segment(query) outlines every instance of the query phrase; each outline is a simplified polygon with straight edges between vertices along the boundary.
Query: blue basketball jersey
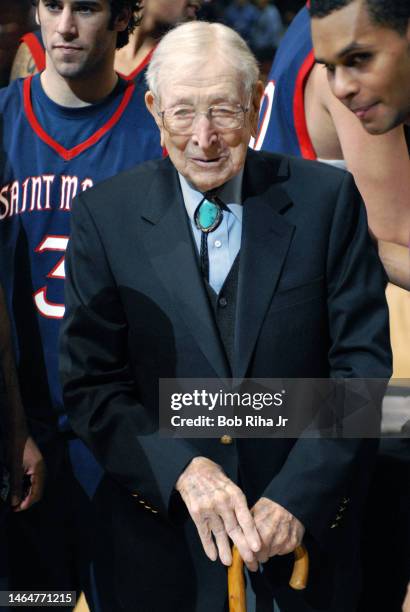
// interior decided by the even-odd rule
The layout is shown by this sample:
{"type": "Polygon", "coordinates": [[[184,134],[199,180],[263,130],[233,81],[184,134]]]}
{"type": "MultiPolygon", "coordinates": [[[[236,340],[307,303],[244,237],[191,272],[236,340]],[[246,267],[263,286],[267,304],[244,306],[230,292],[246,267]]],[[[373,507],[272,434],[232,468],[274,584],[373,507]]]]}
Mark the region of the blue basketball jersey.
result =
{"type": "MultiPolygon", "coordinates": [[[[145,89],[133,82],[120,80],[113,93],[101,103],[86,107],[70,109],[53,103],[43,92],[39,75],[16,81],[0,92],[0,247],[1,259],[0,274],[6,294],[16,341],[16,350],[24,403],[29,416],[41,418],[55,410],[62,412],[62,400],[58,374],[58,334],[64,311],[64,256],[69,237],[71,202],[75,195],[101,181],[144,161],[163,156],[158,129],[144,102],[145,89]]],[[[60,426],[65,425],[62,417],[60,426]]]]}
{"type": "Polygon", "coordinates": [[[305,5],[292,22],[280,44],[274,60],[265,90],[260,112],[258,130],[254,145],[255,150],[262,149],[312,159],[317,157],[311,142],[306,125],[304,101],[304,89],[307,78],[314,65],[314,59],[310,29],[310,18],[308,10],[305,5]]]}

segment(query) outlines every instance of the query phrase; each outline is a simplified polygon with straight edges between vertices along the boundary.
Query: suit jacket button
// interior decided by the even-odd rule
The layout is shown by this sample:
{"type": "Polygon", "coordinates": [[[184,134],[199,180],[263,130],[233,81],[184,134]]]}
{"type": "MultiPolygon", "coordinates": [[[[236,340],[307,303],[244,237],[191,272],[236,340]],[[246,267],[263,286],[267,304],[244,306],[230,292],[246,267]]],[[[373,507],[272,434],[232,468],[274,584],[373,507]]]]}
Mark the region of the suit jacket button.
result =
{"type": "Polygon", "coordinates": [[[228,303],[226,298],[224,297],[220,297],[218,301],[218,303],[221,308],[225,308],[226,307],[228,303]]]}
{"type": "Polygon", "coordinates": [[[231,436],[227,435],[223,435],[220,439],[220,443],[225,445],[229,445],[233,443],[233,439],[231,436]]]}

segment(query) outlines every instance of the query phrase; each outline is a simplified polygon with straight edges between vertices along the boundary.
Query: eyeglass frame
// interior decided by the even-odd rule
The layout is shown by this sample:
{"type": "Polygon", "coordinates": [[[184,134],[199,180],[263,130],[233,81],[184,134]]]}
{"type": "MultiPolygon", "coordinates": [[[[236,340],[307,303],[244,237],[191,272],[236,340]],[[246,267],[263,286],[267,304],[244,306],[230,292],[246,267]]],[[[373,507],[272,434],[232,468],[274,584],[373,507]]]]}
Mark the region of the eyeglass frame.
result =
{"type": "MultiPolygon", "coordinates": [[[[193,133],[192,130],[196,117],[200,114],[204,114],[211,123],[213,119],[211,110],[219,105],[210,105],[206,111],[200,111],[195,109],[195,114],[193,118],[191,126],[187,132],[180,132],[169,129],[166,124],[164,116],[166,112],[174,107],[161,111],[157,109],[157,113],[161,118],[163,126],[168,132],[173,133],[177,135],[190,135],[193,133]]],[[[221,133],[235,131],[243,128],[245,123],[245,118],[250,109],[250,101],[247,107],[240,104],[236,104],[235,106],[239,107],[237,113],[242,112],[242,121],[240,126],[233,128],[226,128],[220,127],[213,125],[221,133]]]]}

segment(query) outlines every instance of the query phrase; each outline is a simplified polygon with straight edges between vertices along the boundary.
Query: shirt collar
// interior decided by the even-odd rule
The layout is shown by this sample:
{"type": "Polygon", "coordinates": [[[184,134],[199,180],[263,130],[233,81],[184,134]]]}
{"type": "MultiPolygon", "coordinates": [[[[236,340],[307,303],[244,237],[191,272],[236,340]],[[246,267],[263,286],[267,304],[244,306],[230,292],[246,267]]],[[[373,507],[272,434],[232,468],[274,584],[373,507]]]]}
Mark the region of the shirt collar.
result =
{"type": "MultiPolygon", "coordinates": [[[[240,172],[217,190],[217,194],[221,199],[230,209],[232,213],[238,220],[242,221],[242,196],[241,198],[243,173],[244,169],[242,168],[240,172]]],[[[189,217],[192,222],[194,215],[194,213],[198,205],[203,198],[203,193],[198,191],[190,185],[183,175],[178,173],[186,210],[189,217]]]]}

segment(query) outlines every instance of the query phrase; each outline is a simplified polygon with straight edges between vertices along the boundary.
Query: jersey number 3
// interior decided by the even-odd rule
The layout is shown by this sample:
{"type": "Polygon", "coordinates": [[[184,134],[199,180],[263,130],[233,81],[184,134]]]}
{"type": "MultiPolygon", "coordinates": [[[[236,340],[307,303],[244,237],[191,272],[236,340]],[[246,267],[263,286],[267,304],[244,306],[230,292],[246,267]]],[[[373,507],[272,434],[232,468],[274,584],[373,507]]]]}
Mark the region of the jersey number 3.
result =
{"type": "MultiPolygon", "coordinates": [[[[47,299],[47,286],[42,286],[33,296],[37,308],[41,315],[47,318],[62,319],[65,309],[64,304],[53,303],[47,299]]],[[[68,236],[61,236],[47,235],[35,249],[35,253],[41,253],[47,251],[57,251],[65,253],[69,239],[68,236]]],[[[47,278],[54,279],[65,279],[65,258],[63,256],[47,275],[47,278]]]]}

